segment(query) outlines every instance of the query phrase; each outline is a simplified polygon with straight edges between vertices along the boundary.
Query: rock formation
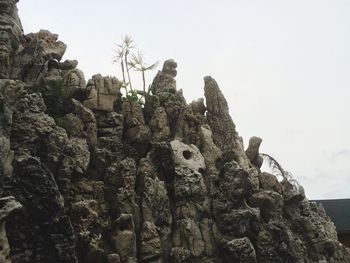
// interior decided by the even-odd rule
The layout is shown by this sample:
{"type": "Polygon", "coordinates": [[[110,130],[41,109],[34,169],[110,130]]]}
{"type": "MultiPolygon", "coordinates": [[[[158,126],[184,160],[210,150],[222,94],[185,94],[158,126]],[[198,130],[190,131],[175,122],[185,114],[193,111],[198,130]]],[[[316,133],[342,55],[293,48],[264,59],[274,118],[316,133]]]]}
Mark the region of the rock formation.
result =
{"type": "Polygon", "coordinates": [[[150,94],[145,95],[145,106],[121,97],[120,91],[121,83],[115,78],[95,75],[86,84],[84,75],[77,67],[77,60],[61,60],[67,47],[57,36],[46,30],[24,35],[17,13],[16,0],[0,0],[0,219],[0,262],[20,263],[25,262],[139,263],[194,262],[208,263],[245,262],[296,262],[316,263],[325,262],[350,262],[350,251],[338,242],[334,225],[327,216],[323,208],[307,200],[302,188],[285,178],[280,182],[274,175],[260,171],[261,159],[259,154],[260,138],[252,138],[246,151],[229,114],[228,105],[215,80],[210,77],[204,77],[204,91],[206,100],[200,99],[188,105],[175,82],[177,63],[168,59],[153,81],[150,94]]]}

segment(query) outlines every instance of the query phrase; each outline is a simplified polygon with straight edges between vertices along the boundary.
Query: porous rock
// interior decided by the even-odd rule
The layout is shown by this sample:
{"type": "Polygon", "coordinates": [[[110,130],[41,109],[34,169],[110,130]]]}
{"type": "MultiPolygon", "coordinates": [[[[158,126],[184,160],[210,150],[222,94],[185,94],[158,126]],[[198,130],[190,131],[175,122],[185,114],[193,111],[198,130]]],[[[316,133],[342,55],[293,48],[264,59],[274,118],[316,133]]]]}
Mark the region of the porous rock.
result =
{"type": "Polygon", "coordinates": [[[227,102],[216,81],[209,76],[204,79],[205,104],[203,99],[187,104],[181,90],[176,89],[177,62],[168,59],[153,80],[150,94],[145,95],[145,106],[126,98],[121,98],[121,83],[116,78],[94,75],[86,87],[83,74],[77,67],[77,60],[61,61],[66,47],[57,35],[45,30],[24,35],[17,13],[16,0],[0,0],[0,244],[0,262],[26,262],[105,263],[163,263],[167,262],[186,263],[267,262],[350,263],[350,251],[338,241],[335,227],[321,206],[309,201],[302,187],[287,175],[280,182],[275,175],[260,171],[261,161],[259,154],[260,138],[253,136],[246,151],[230,115],[227,102]],[[58,93],[57,102],[62,103],[60,110],[53,115],[52,106],[45,98],[45,91],[58,93]],[[61,94],[59,88],[66,92],[61,94]]]}
{"type": "Polygon", "coordinates": [[[120,95],[120,90],[122,83],[115,78],[107,77],[103,77],[100,73],[92,77],[88,82],[87,87],[89,94],[87,99],[84,103],[84,107],[85,106],[90,109],[109,111],[109,112],[113,111],[113,104],[120,95]]]}

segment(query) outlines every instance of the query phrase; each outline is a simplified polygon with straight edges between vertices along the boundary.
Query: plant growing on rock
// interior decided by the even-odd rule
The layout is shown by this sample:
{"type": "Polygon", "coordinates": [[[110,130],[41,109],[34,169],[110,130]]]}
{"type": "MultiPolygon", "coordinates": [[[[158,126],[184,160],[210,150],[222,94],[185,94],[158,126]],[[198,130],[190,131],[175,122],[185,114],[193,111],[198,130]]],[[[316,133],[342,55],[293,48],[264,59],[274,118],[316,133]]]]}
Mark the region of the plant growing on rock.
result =
{"type": "Polygon", "coordinates": [[[149,89],[146,93],[146,83],[145,72],[155,69],[158,64],[158,62],[148,65],[144,60],[143,53],[138,50],[135,54],[135,48],[134,41],[131,36],[127,35],[123,35],[121,44],[116,44],[117,48],[113,51],[117,54],[113,58],[113,63],[119,64],[122,72],[123,82],[122,86],[125,90],[125,95],[128,100],[135,102],[142,105],[144,96],[149,92],[149,89]],[[143,90],[139,90],[133,89],[132,84],[132,80],[130,74],[130,68],[142,74],[143,90]],[[130,91],[128,88],[129,85],[130,91]]]}
{"type": "Polygon", "coordinates": [[[133,44],[133,39],[128,35],[124,35],[122,38],[122,43],[120,44],[116,44],[117,48],[118,49],[114,50],[116,54],[113,58],[113,62],[116,63],[120,63],[121,71],[122,69],[123,82],[125,86],[126,91],[127,93],[127,88],[128,84],[130,86],[130,90],[133,90],[131,80],[129,69],[129,65],[128,58],[129,55],[131,50],[135,48],[133,44]],[[126,82],[125,72],[125,70],[128,78],[128,82],[126,82]]]}
{"type": "Polygon", "coordinates": [[[134,90],[132,90],[127,93],[126,97],[128,100],[128,101],[136,103],[140,105],[141,107],[144,104],[142,98],[144,97],[139,97],[138,92],[134,90]]]}
{"type": "Polygon", "coordinates": [[[131,59],[129,63],[129,66],[135,70],[139,72],[141,72],[142,76],[143,86],[143,91],[145,95],[146,93],[146,89],[145,72],[150,70],[154,70],[157,66],[158,65],[158,61],[150,65],[149,65],[144,61],[144,57],[141,51],[137,51],[136,55],[135,53],[132,53],[131,55],[131,59]]]}
{"type": "Polygon", "coordinates": [[[260,153],[260,156],[263,157],[264,161],[267,161],[268,164],[272,171],[272,172],[276,177],[281,176],[282,176],[283,179],[288,181],[293,184],[297,186],[299,186],[299,184],[293,177],[292,173],[284,169],[277,160],[270,155],[265,153],[260,153]]]}

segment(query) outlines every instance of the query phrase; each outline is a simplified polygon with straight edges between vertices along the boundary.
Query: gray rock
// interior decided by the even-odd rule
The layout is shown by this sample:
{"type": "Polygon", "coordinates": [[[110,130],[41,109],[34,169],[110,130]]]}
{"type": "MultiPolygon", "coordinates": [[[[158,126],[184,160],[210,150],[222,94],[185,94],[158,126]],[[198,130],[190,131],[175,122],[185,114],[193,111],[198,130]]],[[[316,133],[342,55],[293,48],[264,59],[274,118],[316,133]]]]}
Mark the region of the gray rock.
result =
{"type": "Polygon", "coordinates": [[[60,62],[66,47],[54,34],[44,30],[24,36],[17,13],[16,0],[0,0],[0,197],[13,196],[13,199],[0,198],[0,262],[72,262],[151,263],[182,262],[186,263],[267,262],[350,263],[350,250],[339,243],[335,227],[322,207],[308,201],[302,187],[294,180],[286,176],[280,183],[274,175],[260,172],[261,160],[259,156],[260,138],[252,137],[246,151],[230,116],[227,102],[214,79],[205,77],[206,107],[202,98],[187,105],[181,90],[176,90],[177,63],[168,59],[153,81],[150,94],[145,96],[145,106],[122,98],[119,90],[121,83],[112,77],[93,76],[86,87],[82,71],[76,69],[77,61],[71,60],[60,62]],[[58,102],[65,101],[64,108],[55,117],[45,94],[50,82],[62,85],[67,93],[58,102]],[[19,206],[15,199],[24,207],[13,214],[9,212],[19,206]]]}
{"type": "Polygon", "coordinates": [[[64,96],[65,98],[69,98],[73,97],[75,98],[80,96],[81,97],[83,96],[82,93],[86,93],[86,83],[85,79],[84,74],[81,70],[77,69],[72,69],[67,72],[63,77],[64,92],[64,96]]]}
{"type": "Polygon", "coordinates": [[[58,40],[58,35],[56,34],[51,33],[50,31],[41,29],[38,33],[31,33],[26,35],[27,42],[29,43],[33,41],[36,41],[41,48],[41,52],[44,59],[47,60],[56,59],[54,60],[60,61],[62,58],[65,52],[67,47],[63,42],[59,41],[58,40]]]}
{"type": "Polygon", "coordinates": [[[260,186],[262,189],[274,191],[280,194],[282,194],[282,187],[281,183],[277,180],[276,176],[273,175],[265,172],[259,174],[259,180],[260,186]]]}
{"type": "Polygon", "coordinates": [[[250,179],[254,184],[256,189],[258,186],[258,172],[255,167],[252,167],[248,158],[244,151],[242,138],[239,137],[232,119],[229,114],[229,110],[227,102],[215,80],[209,76],[204,78],[205,85],[204,88],[207,106],[207,112],[206,114],[209,125],[212,131],[213,142],[223,151],[224,156],[230,156],[227,162],[234,160],[245,170],[248,172],[250,179]]]}
{"type": "Polygon", "coordinates": [[[1,8],[0,11],[0,79],[9,79],[11,76],[15,62],[15,57],[23,48],[25,41],[23,33],[23,29],[18,15],[18,11],[16,5],[17,0],[1,0],[0,3],[1,8]]]}
{"type": "Polygon", "coordinates": [[[88,82],[87,87],[89,94],[87,99],[84,103],[84,106],[90,109],[107,111],[109,112],[113,111],[113,105],[114,103],[120,95],[120,90],[122,83],[115,78],[108,77],[104,77],[103,78],[101,74],[97,74],[92,77],[88,82]]]}
{"type": "Polygon", "coordinates": [[[122,214],[113,224],[113,231],[111,235],[111,239],[112,245],[113,250],[119,254],[122,262],[129,262],[136,261],[136,238],[133,219],[132,215],[128,214],[122,214]]]}
{"type": "Polygon", "coordinates": [[[124,101],[122,107],[122,113],[124,116],[124,133],[125,139],[127,143],[133,144],[140,148],[140,151],[144,152],[145,148],[149,143],[151,139],[151,132],[150,127],[146,125],[141,106],[139,104],[129,101],[124,101]]]}
{"type": "MultiPolygon", "coordinates": [[[[92,150],[96,147],[97,143],[97,125],[95,116],[91,110],[83,106],[79,101],[72,99],[72,111],[82,123],[84,127],[84,138],[86,138],[90,150],[92,150]]],[[[70,126],[68,126],[67,129],[70,129],[70,126]]],[[[75,125],[77,124],[73,124],[71,125],[75,125]]]]}
{"type": "Polygon", "coordinates": [[[170,142],[172,150],[174,163],[179,166],[185,167],[192,170],[197,171],[203,170],[206,168],[204,159],[198,148],[194,145],[187,145],[183,143],[178,140],[174,140],[170,142]]]}
{"type": "Polygon", "coordinates": [[[191,108],[194,114],[204,115],[206,111],[206,107],[204,103],[204,99],[202,98],[200,98],[196,101],[192,101],[190,105],[191,108]]]}
{"type": "Polygon", "coordinates": [[[177,74],[177,64],[173,59],[169,59],[164,62],[162,70],[158,72],[156,76],[153,81],[151,88],[153,93],[157,95],[158,95],[165,92],[166,93],[176,94],[176,83],[175,78],[177,74]]]}
{"type": "Polygon", "coordinates": [[[171,135],[171,131],[169,126],[168,124],[168,120],[167,115],[163,107],[158,107],[154,112],[151,120],[150,121],[150,127],[153,135],[152,140],[155,141],[163,141],[169,139],[171,135]]]}
{"type": "Polygon", "coordinates": [[[223,245],[226,256],[228,261],[239,262],[252,263],[256,263],[257,261],[254,247],[250,241],[247,237],[242,238],[234,239],[228,242],[223,245]]]}
{"type": "Polygon", "coordinates": [[[61,70],[72,70],[76,68],[78,64],[78,61],[76,60],[66,60],[62,62],[58,62],[57,64],[57,68],[61,70]]]}
{"type": "Polygon", "coordinates": [[[17,201],[15,199],[12,195],[8,197],[0,198],[0,248],[1,246],[0,253],[0,262],[9,263],[11,263],[10,254],[10,247],[6,233],[5,224],[6,222],[13,213],[14,212],[23,208],[21,204],[17,201]]]}
{"type": "Polygon", "coordinates": [[[23,208],[23,207],[13,196],[10,196],[6,197],[0,198],[0,222],[4,222],[5,221],[10,217],[12,213],[19,210],[23,208]]]}
{"type": "Polygon", "coordinates": [[[254,136],[255,137],[251,137],[249,141],[249,145],[246,151],[245,152],[247,156],[253,165],[254,165],[258,168],[262,168],[261,167],[263,163],[263,159],[259,154],[259,148],[262,141],[262,139],[254,136]]]}

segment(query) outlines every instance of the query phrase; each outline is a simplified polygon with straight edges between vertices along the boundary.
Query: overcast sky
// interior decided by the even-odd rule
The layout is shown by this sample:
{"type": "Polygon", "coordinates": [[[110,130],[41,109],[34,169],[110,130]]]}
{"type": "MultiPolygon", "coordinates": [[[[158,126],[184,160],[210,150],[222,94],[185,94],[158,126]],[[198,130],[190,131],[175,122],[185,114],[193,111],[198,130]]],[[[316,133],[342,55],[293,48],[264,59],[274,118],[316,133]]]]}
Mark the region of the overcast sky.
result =
{"type": "MultiPolygon", "coordinates": [[[[350,1],[332,0],[264,0],[188,0],[168,1],[164,0],[92,1],[45,0],[27,1],[22,0],[17,4],[25,33],[34,32],[42,28],[58,34],[60,39],[69,46],[64,59],[78,59],[78,67],[84,71],[86,79],[97,73],[121,77],[120,70],[112,62],[114,44],[119,42],[123,33],[132,35],[137,45],[144,53],[147,61],[151,62],[174,58],[178,63],[177,87],[183,89],[187,102],[203,96],[203,76],[210,75],[215,78],[229,103],[231,115],[246,145],[252,135],[263,137],[261,151],[274,156],[286,170],[290,171],[304,188],[309,199],[350,198],[350,7],[350,1]]],[[[155,71],[147,75],[149,83],[157,71],[155,71]]]]}

